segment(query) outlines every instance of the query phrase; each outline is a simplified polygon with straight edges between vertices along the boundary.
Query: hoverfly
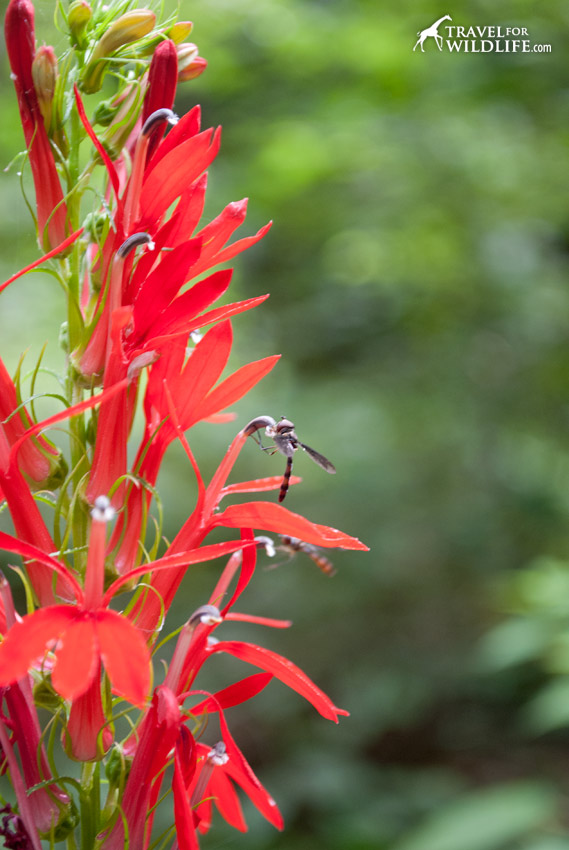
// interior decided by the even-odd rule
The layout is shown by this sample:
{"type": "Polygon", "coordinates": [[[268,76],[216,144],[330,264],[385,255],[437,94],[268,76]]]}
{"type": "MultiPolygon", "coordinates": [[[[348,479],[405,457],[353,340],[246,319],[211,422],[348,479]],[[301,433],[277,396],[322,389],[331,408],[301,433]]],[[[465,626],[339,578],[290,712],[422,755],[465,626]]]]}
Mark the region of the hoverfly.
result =
{"type": "Polygon", "coordinates": [[[245,427],[244,432],[247,436],[251,436],[257,431],[264,427],[266,435],[273,440],[275,447],[271,452],[272,447],[263,447],[259,438],[259,445],[263,451],[269,451],[273,454],[277,451],[286,456],[287,461],[278,498],[279,503],[283,501],[287,493],[292,472],[293,457],[298,448],[302,448],[314,462],[330,474],[335,474],[336,470],[333,464],[324,456],[299,440],[295,432],[293,423],[282,416],[278,423],[271,416],[262,416],[253,420],[245,427]]]}
{"type": "Polygon", "coordinates": [[[336,572],[334,566],[330,560],[322,554],[318,548],[297,538],[284,535],[280,535],[280,544],[277,549],[287,552],[292,556],[297,552],[301,552],[308,556],[325,575],[332,577],[336,572]]]}

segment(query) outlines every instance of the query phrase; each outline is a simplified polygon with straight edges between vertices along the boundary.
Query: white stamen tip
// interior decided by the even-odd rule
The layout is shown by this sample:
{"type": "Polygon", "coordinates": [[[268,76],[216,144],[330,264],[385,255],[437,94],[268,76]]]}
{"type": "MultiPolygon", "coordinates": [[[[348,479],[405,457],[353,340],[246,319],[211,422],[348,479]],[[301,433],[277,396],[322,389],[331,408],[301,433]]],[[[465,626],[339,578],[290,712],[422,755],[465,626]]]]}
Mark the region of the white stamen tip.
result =
{"type": "Polygon", "coordinates": [[[259,535],[254,538],[255,542],[260,546],[264,547],[266,554],[270,557],[274,557],[276,553],[274,542],[270,537],[266,536],[259,535]]]}
{"type": "Polygon", "coordinates": [[[113,520],[116,514],[116,512],[112,506],[108,497],[104,495],[96,497],[91,514],[92,519],[97,522],[109,522],[113,520]]]}
{"type": "Polygon", "coordinates": [[[208,604],[200,607],[193,613],[188,622],[194,627],[199,623],[206,625],[214,625],[222,622],[222,618],[220,614],[219,609],[214,606],[208,604]]]}
{"type": "Polygon", "coordinates": [[[225,764],[229,761],[229,757],[226,752],[226,748],[224,742],[217,742],[207,755],[208,761],[215,766],[221,766],[225,764]]]}

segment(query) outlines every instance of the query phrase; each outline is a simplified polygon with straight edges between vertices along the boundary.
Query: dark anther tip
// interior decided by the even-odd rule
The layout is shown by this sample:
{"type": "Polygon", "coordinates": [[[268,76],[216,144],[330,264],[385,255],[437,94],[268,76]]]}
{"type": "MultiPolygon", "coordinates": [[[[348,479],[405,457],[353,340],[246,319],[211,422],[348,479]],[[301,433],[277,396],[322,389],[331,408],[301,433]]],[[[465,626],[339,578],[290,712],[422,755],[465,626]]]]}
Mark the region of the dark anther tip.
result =
{"type": "Polygon", "coordinates": [[[175,113],[170,108],[161,108],[152,113],[146,120],[141,131],[143,136],[148,136],[156,126],[164,121],[166,121],[171,124],[176,124],[179,120],[175,113]]]}
{"type": "Polygon", "coordinates": [[[127,257],[129,253],[137,247],[144,244],[153,245],[151,236],[145,232],[137,232],[126,239],[119,248],[117,252],[117,256],[123,259],[127,257]]]}

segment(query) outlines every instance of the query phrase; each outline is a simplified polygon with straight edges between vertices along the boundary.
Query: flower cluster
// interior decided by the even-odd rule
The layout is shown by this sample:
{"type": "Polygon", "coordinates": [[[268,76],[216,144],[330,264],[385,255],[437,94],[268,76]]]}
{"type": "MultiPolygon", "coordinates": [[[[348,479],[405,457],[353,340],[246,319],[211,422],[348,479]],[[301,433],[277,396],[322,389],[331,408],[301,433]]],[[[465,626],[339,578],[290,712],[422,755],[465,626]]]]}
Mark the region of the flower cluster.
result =
{"type": "Polygon", "coordinates": [[[233,421],[228,409],[269,373],[279,358],[273,355],[248,364],[222,379],[232,349],[232,318],[261,304],[267,296],[214,306],[230,287],[231,269],[214,270],[265,236],[269,224],[254,235],[230,241],[246,217],[246,200],[229,204],[216,218],[202,226],[207,170],[219,150],[220,130],[201,130],[198,106],[179,119],[172,110],[177,83],[198,76],[207,64],[188,41],[190,22],[158,21],[151,10],[134,8],[128,0],[103,3],[74,0],[63,15],[70,46],[60,66],[51,46],[36,48],[32,0],[10,0],[5,21],[5,34],[35,192],[40,259],[5,282],[0,291],[32,267],[48,261],[67,292],[65,406],[46,420],[35,421],[17,374],[14,380],[0,360],[0,498],[10,512],[14,534],[0,532],[0,548],[23,558],[18,572],[26,588],[27,612],[19,616],[6,578],[0,577],[0,748],[15,794],[2,823],[6,834],[33,850],[80,833],[82,847],[140,850],[152,842],[155,811],[169,786],[175,823],[167,837],[182,850],[198,847],[198,834],[210,829],[213,804],[234,828],[246,829],[236,787],[240,787],[270,824],[282,828],[278,807],[253,772],[228,729],[226,710],[255,696],[275,677],[303,696],[328,720],[344,714],[294,663],[261,646],[231,638],[231,623],[239,620],[280,629],[290,623],[240,614],[234,608],[254,574],[258,550],[274,546],[264,530],[329,565],[315,547],[367,548],[353,537],[310,521],[273,501],[244,501],[220,508],[223,498],[278,490],[282,501],[290,482],[293,452],[301,446],[330,473],[332,464],[296,439],[292,424],[259,415],[238,431],[217,469],[205,481],[186,436],[195,423],[233,421]],[[182,445],[196,483],[196,503],[171,543],[162,538],[156,481],[167,448],[176,439],[182,445]],[[287,459],[286,476],[227,483],[236,460],[247,439],[263,429],[287,459]],[[208,600],[199,600],[185,625],[169,624],[168,612],[190,565],[227,558],[208,600]],[[218,652],[229,654],[260,670],[211,694],[200,689],[200,670],[218,652]],[[160,684],[154,683],[160,631],[171,625],[175,649],[160,684]],[[53,753],[57,741],[81,769],[77,781],[58,771],[53,753]],[[71,442],[66,456],[45,436],[48,429],[66,420],[71,442]],[[86,189],[99,171],[106,180],[95,209],[85,211],[86,189]],[[88,116],[84,98],[112,85],[115,92],[88,116]],[[137,407],[145,423],[138,447],[127,453],[137,407]],[[222,542],[208,542],[210,531],[226,528],[222,542]],[[79,143],[91,149],[87,163],[80,166],[79,143]],[[54,519],[38,507],[38,490],[54,519]],[[49,711],[49,723],[41,726],[39,708],[49,711]]]}

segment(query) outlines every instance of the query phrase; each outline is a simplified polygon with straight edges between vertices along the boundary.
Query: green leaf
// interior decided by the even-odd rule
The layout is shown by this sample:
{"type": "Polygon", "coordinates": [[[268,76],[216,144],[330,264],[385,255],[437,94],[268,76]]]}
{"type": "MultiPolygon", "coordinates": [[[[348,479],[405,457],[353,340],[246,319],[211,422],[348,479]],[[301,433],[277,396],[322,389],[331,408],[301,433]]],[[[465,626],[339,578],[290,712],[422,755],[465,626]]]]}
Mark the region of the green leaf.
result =
{"type": "Polygon", "coordinates": [[[435,813],[405,839],[394,846],[393,850],[470,850],[499,850],[515,839],[526,835],[530,830],[538,828],[554,817],[556,799],[554,791],[542,782],[522,781],[474,792],[459,799],[435,813]]]}

